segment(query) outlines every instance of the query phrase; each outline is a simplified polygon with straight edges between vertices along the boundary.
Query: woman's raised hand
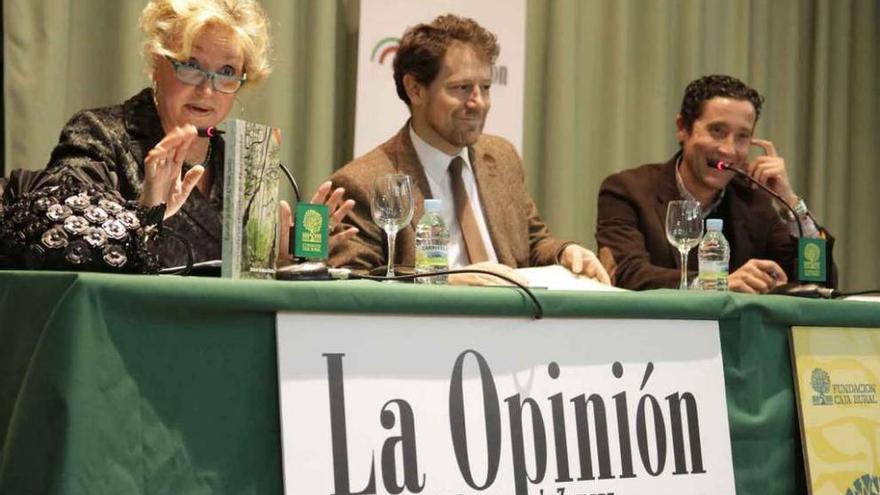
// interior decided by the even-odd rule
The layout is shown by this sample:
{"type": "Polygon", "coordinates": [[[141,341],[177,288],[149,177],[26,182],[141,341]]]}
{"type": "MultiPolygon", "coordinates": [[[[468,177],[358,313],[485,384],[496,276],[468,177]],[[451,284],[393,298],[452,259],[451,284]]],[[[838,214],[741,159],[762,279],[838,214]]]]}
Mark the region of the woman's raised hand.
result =
{"type": "Polygon", "coordinates": [[[186,201],[189,195],[200,179],[205,170],[203,166],[199,165],[194,166],[182,176],[182,167],[188,151],[197,136],[197,130],[195,126],[188,124],[183,126],[175,127],[152,149],[148,152],[144,162],[145,170],[143,188],[138,200],[142,204],[150,207],[165,203],[166,207],[165,214],[166,219],[174,215],[186,201]]]}

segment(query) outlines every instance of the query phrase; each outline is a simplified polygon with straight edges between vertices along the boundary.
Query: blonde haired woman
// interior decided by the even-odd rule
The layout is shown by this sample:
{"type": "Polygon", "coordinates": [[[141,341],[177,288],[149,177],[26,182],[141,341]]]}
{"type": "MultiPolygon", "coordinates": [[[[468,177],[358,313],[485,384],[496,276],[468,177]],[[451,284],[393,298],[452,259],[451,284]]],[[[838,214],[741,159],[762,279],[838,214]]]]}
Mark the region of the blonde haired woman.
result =
{"type": "MultiPolygon", "coordinates": [[[[65,126],[47,168],[48,173],[72,175],[87,183],[100,182],[117,190],[127,199],[136,199],[146,207],[166,203],[165,224],[190,242],[195,262],[221,258],[223,141],[221,136],[199,137],[197,129],[218,125],[227,117],[239,90],[256,86],[271,73],[269,58],[271,45],[266,14],[255,0],[153,0],[143,9],[140,24],[146,38],[143,53],[153,85],[119,105],[79,112],[65,126]]],[[[341,188],[332,192],[329,181],[320,187],[312,202],[326,202],[334,215],[331,223],[338,224],[354,203],[344,200],[341,188]]],[[[170,241],[157,246],[162,266],[175,266],[185,263],[185,251],[181,243],[170,241]]],[[[333,242],[345,241],[357,232],[349,229],[334,236],[333,242]]],[[[289,208],[284,204],[283,222],[289,222],[289,208]]]]}

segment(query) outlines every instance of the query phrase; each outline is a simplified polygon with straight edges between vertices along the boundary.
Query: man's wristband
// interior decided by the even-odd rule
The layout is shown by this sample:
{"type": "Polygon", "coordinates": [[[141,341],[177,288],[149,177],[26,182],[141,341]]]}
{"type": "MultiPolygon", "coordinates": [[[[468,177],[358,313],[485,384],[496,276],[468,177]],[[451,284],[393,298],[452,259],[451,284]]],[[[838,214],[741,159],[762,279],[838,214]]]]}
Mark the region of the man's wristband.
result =
{"type": "Polygon", "coordinates": [[[798,198],[798,202],[796,204],[793,209],[798,217],[805,217],[809,212],[805,202],[802,198],[798,198]]]}
{"type": "Polygon", "coordinates": [[[809,211],[804,200],[798,196],[798,200],[792,208],[794,210],[796,217],[793,217],[790,210],[783,210],[784,214],[783,217],[789,221],[793,222],[799,219],[803,219],[809,216],[809,211]]]}

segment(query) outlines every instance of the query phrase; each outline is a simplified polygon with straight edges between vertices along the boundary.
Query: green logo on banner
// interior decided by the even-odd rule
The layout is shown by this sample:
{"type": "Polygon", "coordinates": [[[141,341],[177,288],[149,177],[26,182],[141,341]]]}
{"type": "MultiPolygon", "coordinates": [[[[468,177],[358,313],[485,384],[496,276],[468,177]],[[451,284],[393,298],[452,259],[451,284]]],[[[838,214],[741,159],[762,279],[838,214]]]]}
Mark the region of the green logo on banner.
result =
{"type": "Polygon", "coordinates": [[[328,258],[328,207],[323,204],[298,203],[296,207],[294,241],[294,255],[301,258],[322,260],[328,258]]]}
{"type": "Polygon", "coordinates": [[[799,243],[798,268],[800,281],[824,282],[826,279],[826,244],[824,239],[812,239],[800,238],[799,243]]]}
{"type": "Polygon", "coordinates": [[[811,387],[818,394],[812,397],[812,403],[814,406],[819,405],[833,405],[833,397],[829,393],[831,390],[831,381],[829,373],[823,369],[819,368],[815,368],[812,372],[811,377],[811,387]]]}

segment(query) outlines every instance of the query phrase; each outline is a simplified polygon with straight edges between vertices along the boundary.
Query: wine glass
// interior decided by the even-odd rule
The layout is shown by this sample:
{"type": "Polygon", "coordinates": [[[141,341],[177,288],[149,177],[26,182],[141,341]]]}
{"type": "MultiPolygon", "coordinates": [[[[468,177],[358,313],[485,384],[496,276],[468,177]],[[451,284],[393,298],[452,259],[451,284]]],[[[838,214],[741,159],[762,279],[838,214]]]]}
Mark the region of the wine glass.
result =
{"type": "Polygon", "coordinates": [[[409,176],[402,174],[385,174],[375,179],[371,200],[371,209],[373,220],[386,233],[387,241],[387,260],[386,277],[394,277],[394,266],[395,244],[397,232],[411,221],[414,210],[411,180],[409,176]]]}
{"type": "Polygon", "coordinates": [[[670,243],[677,247],[681,257],[681,269],[680,290],[687,290],[687,264],[688,252],[700,242],[703,232],[703,221],[700,202],[687,200],[669,201],[667,208],[665,229],[667,238],[670,243]]]}

